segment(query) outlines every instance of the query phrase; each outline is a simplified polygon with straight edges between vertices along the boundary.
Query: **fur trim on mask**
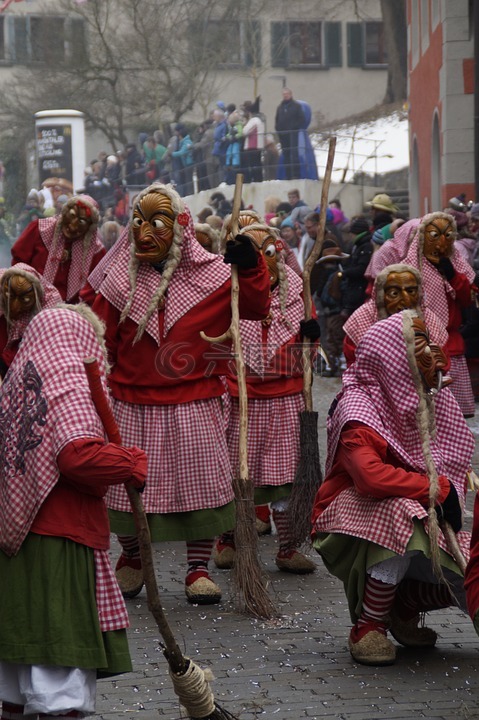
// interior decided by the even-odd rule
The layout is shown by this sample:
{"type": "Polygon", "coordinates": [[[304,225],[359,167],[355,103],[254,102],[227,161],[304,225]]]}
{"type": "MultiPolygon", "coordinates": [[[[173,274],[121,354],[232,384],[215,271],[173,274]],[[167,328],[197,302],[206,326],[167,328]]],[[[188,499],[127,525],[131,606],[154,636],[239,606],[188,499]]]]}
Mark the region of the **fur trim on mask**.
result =
{"type": "Polygon", "coordinates": [[[153,183],[137,195],[133,204],[128,235],[131,247],[129,266],[130,293],[126,304],[121,314],[120,322],[125,321],[133,302],[137,281],[137,274],[140,263],[135,256],[132,221],[134,211],[144,197],[149,194],[154,193],[165,195],[170,199],[175,217],[173,228],[173,240],[166,261],[157,290],[153,295],[149,306],[144,316],[139,323],[134,343],[138,342],[144,332],[149,319],[164,297],[170,280],[181,259],[184,228],[178,223],[177,218],[179,214],[184,212],[185,208],[181,198],[171,185],[166,185],[159,183],[153,183]]]}
{"type": "Polygon", "coordinates": [[[384,302],[384,290],[387,279],[390,273],[400,273],[409,272],[415,277],[418,284],[419,291],[418,300],[418,307],[422,300],[422,279],[419,271],[415,268],[404,263],[397,263],[385,267],[377,276],[375,280],[376,300],[376,305],[378,313],[378,319],[380,320],[388,317],[384,302]]]}

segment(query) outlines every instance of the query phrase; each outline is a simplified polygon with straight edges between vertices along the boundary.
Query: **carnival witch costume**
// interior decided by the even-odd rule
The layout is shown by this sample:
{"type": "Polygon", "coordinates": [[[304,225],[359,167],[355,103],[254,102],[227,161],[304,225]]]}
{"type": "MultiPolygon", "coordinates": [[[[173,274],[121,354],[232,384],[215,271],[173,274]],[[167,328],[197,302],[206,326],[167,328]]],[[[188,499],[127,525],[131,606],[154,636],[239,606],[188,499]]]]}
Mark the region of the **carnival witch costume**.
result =
{"type": "MultiPolygon", "coordinates": [[[[241,341],[247,371],[248,415],[248,461],[251,477],[255,486],[255,504],[271,503],[280,546],[275,561],[279,569],[295,573],[312,573],[316,564],[300,553],[292,541],[287,510],[289,496],[299,460],[299,416],[304,407],[302,391],[302,338],[305,327],[301,278],[285,264],[282,255],[282,242],[269,227],[259,222],[243,226],[241,233],[250,237],[258,251],[264,256],[269,271],[271,287],[271,305],[268,317],[262,323],[240,320],[241,341]]],[[[237,468],[239,461],[238,453],[239,421],[238,385],[231,373],[226,379],[232,399],[232,407],[227,430],[228,444],[232,466],[237,468]]],[[[217,542],[214,555],[217,568],[232,568],[235,554],[234,533],[230,532],[222,535],[217,542]]],[[[319,337],[319,326],[314,318],[307,327],[319,337]]]]}
{"type": "Polygon", "coordinates": [[[395,661],[396,648],[386,636],[388,629],[399,643],[415,647],[433,646],[437,636],[431,629],[418,627],[419,612],[455,605],[456,600],[465,608],[463,578],[438,528],[436,515],[449,521],[458,535],[463,552],[467,557],[470,534],[461,531],[466,476],[474,448],[474,439],[449,388],[441,387],[446,359],[442,351],[429,343],[424,323],[409,309],[374,324],[358,345],[355,362],[343,375],[343,388],[331,406],[328,422],[328,451],[325,480],[317,495],[313,516],[313,541],[328,570],[343,581],[354,626],[350,633],[349,646],[354,660],[366,664],[390,664],[395,661]],[[441,580],[446,577],[453,591],[441,580]]]}
{"type": "MultiPolygon", "coordinates": [[[[110,377],[115,416],[124,442],[139,444],[148,454],[148,489],[142,497],[149,522],[152,541],[186,540],[188,569],[184,586],[188,601],[207,604],[220,601],[222,591],[209,577],[207,568],[214,537],[234,525],[234,508],[231,475],[221,403],[224,387],[222,380],[231,357],[229,344],[213,347],[199,335],[202,330],[213,336],[223,335],[230,322],[230,270],[222,257],[209,254],[196,240],[191,215],[178,194],[172,187],[156,183],[139,194],[133,207],[129,245],[121,247],[100,288],[92,307],[107,324],[106,341],[113,367],[110,377]]],[[[142,588],[143,576],[131,510],[126,493],[119,487],[109,492],[107,500],[113,531],[118,534],[123,551],[117,566],[117,574],[125,596],[134,597],[142,588]]],[[[267,315],[269,307],[269,281],[264,262],[246,240],[226,261],[240,264],[240,311],[245,317],[261,320],[267,315]]]]}
{"type": "Polygon", "coordinates": [[[452,379],[451,389],[465,417],[472,417],[475,412],[475,407],[473,391],[465,357],[465,343],[459,330],[462,323],[462,311],[473,303],[477,288],[474,284],[475,273],[471,266],[464,260],[453,244],[457,237],[456,223],[452,216],[442,212],[436,212],[424,216],[412,241],[405,262],[417,268],[421,274],[425,305],[433,312],[446,327],[449,336],[445,349],[451,364],[449,373],[452,379]]]}
{"type": "Polygon", "coordinates": [[[0,694],[5,715],[14,718],[42,713],[42,717],[81,717],[94,712],[97,677],[132,670],[126,635],[128,615],[109,560],[109,526],[104,496],[109,485],[128,482],[141,489],[146,475],[146,458],[142,449],[121,447],[105,441],[103,426],[93,404],[83,364],[84,357],[96,357],[105,388],[106,359],[101,323],[86,306],[67,306],[44,310],[31,320],[19,350],[0,389],[0,571],[4,591],[0,595],[0,694]]]}
{"type": "Polygon", "coordinates": [[[99,215],[98,203],[88,195],[79,195],[71,198],[64,204],[60,217],[42,218],[29,224],[13,245],[12,250],[12,264],[23,262],[33,267],[58,289],[63,300],[72,303],[78,301],[80,291],[85,284],[89,275],[106,252],[98,229],[99,215]]]}

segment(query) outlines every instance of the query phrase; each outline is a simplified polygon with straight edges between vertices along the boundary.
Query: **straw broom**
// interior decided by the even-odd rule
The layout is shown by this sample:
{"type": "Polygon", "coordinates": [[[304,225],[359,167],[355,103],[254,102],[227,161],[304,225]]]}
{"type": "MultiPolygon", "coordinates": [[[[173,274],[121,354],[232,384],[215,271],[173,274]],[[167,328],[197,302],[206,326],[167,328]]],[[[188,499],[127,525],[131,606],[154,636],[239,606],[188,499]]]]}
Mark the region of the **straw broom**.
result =
{"type": "MultiPolygon", "coordinates": [[[[201,332],[202,338],[210,342],[221,342],[227,339],[231,339],[235,357],[239,397],[239,476],[233,478],[232,484],[235,496],[236,512],[235,535],[236,556],[233,571],[233,585],[238,611],[263,619],[270,619],[277,616],[277,612],[268,594],[265,575],[260,565],[258,554],[258,536],[256,528],[256,520],[254,498],[254,487],[249,477],[247,450],[248,408],[245,366],[240,337],[238,300],[239,300],[238,266],[231,265],[231,310],[232,318],[230,328],[220,338],[211,338],[201,332]]],[[[237,173],[232,212],[232,233],[234,237],[237,233],[242,191],[243,176],[237,173]]]]}
{"type": "MultiPolygon", "coordinates": [[[[311,529],[311,514],[316,493],[322,481],[318,439],[318,413],[313,411],[312,384],[311,343],[306,336],[303,340],[303,392],[305,408],[300,414],[300,457],[292,489],[288,510],[292,540],[299,547],[309,541],[311,529]]],[[[336,143],[336,137],[330,137],[329,150],[322,187],[320,217],[316,239],[312,251],[307,260],[303,272],[303,287],[304,319],[308,320],[312,318],[311,308],[312,302],[310,282],[311,272],[320,255],[324,240],[327,204],[336,143]]]]}
{"type": "MultiPolygon", "coordinates": [[[[163,610],[155,575],[149,528],[147,519],[141,498],[136,489],[127,484],[125,486],[132,508],[139,544],[147,596],[148,606],[156,622],[163,640],[162,649],[169,666],[169,672],[176,695],[185,709],[190,720],[238,720],[238,718],[216,704],[209,682],[212,677],[211,671],[204,671],[189,658],[183,655],[175,639],[163,610]]],[[[84,364],[93,402],[110,441],[120,445],[121,437],[110,405],[104,392],[96,357],[84,358],[84,364]]]]}

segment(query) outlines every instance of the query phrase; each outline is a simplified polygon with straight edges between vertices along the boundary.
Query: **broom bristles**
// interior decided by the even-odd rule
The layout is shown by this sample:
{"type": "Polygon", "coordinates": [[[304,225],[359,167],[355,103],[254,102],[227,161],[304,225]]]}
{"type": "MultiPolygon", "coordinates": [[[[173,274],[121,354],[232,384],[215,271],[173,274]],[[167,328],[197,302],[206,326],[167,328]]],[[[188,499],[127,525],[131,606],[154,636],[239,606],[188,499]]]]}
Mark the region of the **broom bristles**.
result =
{"type": "Polygon", "coordinates": [[[300,416],[300,457],[293,485],[287,512],[290,520],[290,530],[292,542],[298,547],[311,544],[311,516],[316,494],[322,482],[322,473],[320,463],[317,422],[319,413],[311,411],[301,411],[300,416]]]}
{"type": "Polygon", "coordinates": [[[262,619],[271,619],[277,616],[277,611],[268,593],[265,574],[261,568],[258,556],[258,536],[256,528],[256,520],[254,500],[254,489],[250,481],[245,481],[239,478],[233,478],[233,485],[236,501],[235,545],[237,549],[233,571],[233,582],[237,607],[238,611],[262,619]]]}

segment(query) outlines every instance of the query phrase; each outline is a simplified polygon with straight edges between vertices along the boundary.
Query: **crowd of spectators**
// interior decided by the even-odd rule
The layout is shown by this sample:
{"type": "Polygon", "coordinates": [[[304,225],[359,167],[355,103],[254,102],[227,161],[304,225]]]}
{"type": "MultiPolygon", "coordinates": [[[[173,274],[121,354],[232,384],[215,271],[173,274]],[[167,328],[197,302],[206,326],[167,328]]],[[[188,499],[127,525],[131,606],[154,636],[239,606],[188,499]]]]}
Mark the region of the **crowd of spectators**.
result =
{"type": "MultiPolygon", "coordinates": [[[[347,218],[342,209],[339,197],[330,201],[326,211],[326,231],[321,255],[311,275],[311,288],[321,329],[322,345],[328,357],[328,363],[318,356],[316,370],[326,376],[339,376],[346,365],[341,345],[344,338],[343,325],[353,312],[368,299],[372,284],[365,273],[373,255],[409,219],[400,214],[388,195],[380,193],[367,203],[362,214],[347,218]]],[[[100,153],[85,184],[85,191],[101,203],[101,194],[95,194],[95,188],[106,194],[107,181],[114,184],[114,202],[102,204],[100,229],[104,245],[108,249],[115,243],[128,220],[130,200],[128,186],[122,182],[126,167],[135,178],[135,186],[158,179],[164,182],[171,181],[171,166],[165,165],[163,161],[168,150],[155,136],[145,138],[147,165],[133,144],[125,155],[130,160],[125,166],[115,157],[100,153]]],[[[288,263],[300,274],[313,247],[318,230],[320,206],[311,207],[301,198],[298,189],[288,190],[287,199],[271,196],[265,199],[263,208],[249,208],[262,214],[268,224],[276,228],[284,243],[288,263]]],[[[0,267],[10,266],[10,249],[14,241],[32,220],[61,213],[61,208],[71,194],[61,182],[30,190],[20,214],[15,218],[7,211],[4,199],[0,197],[0,267]]],[[[455,246],[462,256],[479,274],[479,203],[465,203],[465,197],[451,198],[445,211],[455,218],[458,234],[455,246]]],[[[475,394],[479,400],[479,311],[474,306],[464,318],[463,334],[466,342],[468,363],[476,375],[475,394]]],[[[221,190],[212,191],[207,204],[197,215],[196,222],[209,226],[219,234],[224,218],[232,211],[232,203],[221,190]]],[[[171,158],[183,158],[181,147],[188,145],[189,134],[178,130],[180,148],[170,153],[171,158]]],[[[228,162],[235,163],[238,149],[234,149],[228,162]]],[[[183,183],[191,182],[188,175],[182,174],[183,183]]],[[[229,125],[233,128],[237,120],[233,116],[229,125]]]]}
{"type": "Polygon", "coordinates": [[[198,191],[214,189],[223,183],[233,185],[237,173],[242,172],[246,183],[267,180],[304,178],[317,179],[316,163],[307,131],[311,118],[310,108],[306,102],[294,100],[291,91],[285,88],[275,116],[274,132],[267,132],[267,119],[260,109],[260,96],[239,106],[218,101],[206,120],[198,124],[178,122],[167,127],[168,137],[159,129],[152,134],[140,133],[136,143],[127,143],[124,149],[113,154],[102,151],[90,163],[85,171],[84,191],[96,199],[103,211],[117,204],[126,188],[143,187],[156,180],[174,185],[181,196],[186,196],[198,191]]]}

